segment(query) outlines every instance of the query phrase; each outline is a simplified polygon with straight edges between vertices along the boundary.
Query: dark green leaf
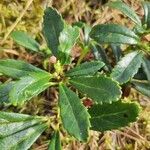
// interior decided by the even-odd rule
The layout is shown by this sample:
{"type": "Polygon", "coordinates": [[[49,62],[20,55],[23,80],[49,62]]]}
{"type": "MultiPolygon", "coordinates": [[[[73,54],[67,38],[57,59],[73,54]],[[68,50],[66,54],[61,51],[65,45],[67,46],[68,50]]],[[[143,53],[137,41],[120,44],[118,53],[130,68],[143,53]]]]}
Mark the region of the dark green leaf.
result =
{"type": "Polygon", "coordinates": [[[142,93],[143,94],[149,97],[150,97],[150,82],[148,81],[140,81],[136,80],[138,81],[132,81],[133,84],[135,89],[142,93]]]}
{"type": "Polygon", "coordinates": [[[91,129],[94,130],[103,132],[104,131],[108,130],[117,129],[121,127],[127,126],[129,123],[134,122],[135,122],[138,116],[139,112],[139,106],[135,103],[124,103],[120,101],[110,104],[106,104],[100,105],[100,104],[92,106],[89,110],[89,112],[91,116],[90,120],[91,124],[91,129]]]}
{"type": "Polygon", "coordinates": [[[120,11],[125,15],[129,17],[130,19],[136,23],[136,24],[141,25],[141,21],[139,17],[137,15],[133,9],[124,3],[120,1],[115,1],[117,2],[112,2],[108,3],[108,6],[114,8],[114,9],[118,9],[120,11]]]}
{"type": "Polygon", "coordinates": [[[47,126],[43,118],[41,117],[35,117],[27,115],[14,113],[0,112],[0,148],[3,150],[24,150],[28,150],[35,141],[47,127],[47,126]]]}
{"type": "Polygon", "coordinates": [[[64,27],[64,23],[62,18],[60,14],[57,11],[57,10],[50,7],[47,7],[44,13],[43,31],[48,46],[54,55],[57,56],[58,54],[59,38],[60,34],[62,31],[64,27]]]}
{"type": "Polygon", "coordinates": [[[60,42],[59,49],[59,59],[62,65],[63,64],[69,64],[71,60],[70,61],[70,56],[71,50],[75,44],[77,39],[79,38],[79,28],[75,26],[74,27],[68,26],[70,25],[65,25],[64,30],[60,33],[59,42],[60,42]]]}
{"type": "Polygon", "coordinates": [[[9,99],[12,104],[16,106],[16,105],[20,105],[24,104],[24,102],[29,100],[33,97],[38,95],[40,93],[46,89],[50,86],[49,79],[50,81],[50,77],[48,76],[43,76],[43,74],[41,74],[42,76],[38,78],[29,77],[28,75],[28,77],[24,77],[20,79],[20,80],[15,83],[9,94],[9,99]]]}
{"type": "Polygon", "coordinates": [[[88,137],[88,130],[90,125],[89,122],[89,115],[86,110],[82,103],[76,94],[64,85],[60,85],[59,88],[60,95],[59,96],[59,101],[60,113],[62,120],[64,128],[68,131],[68,133],[75,137],[76,138],[81,141],[86,141],[88,137]]]}
{"type": "Polygon", "coordinates": [[[105,65],[103,62],[99,61],[93,61],[91,62],[86,62],[78,66],[77,66],[74,68],[70,70],[66,73],[66,76],[71,76],[69,77],[76,76],[82,76],[89,75],[93,75],[105,65]]]}
{"type": "Polygon", "coordinates": [[[25,47],[26,48],[31,50],[37,52],[40,50],[40,46],[38,42],[34,40],[34,39],[24,32],[22,31],[14,31],[11,35],[11,36],[15,42],[16,42],[20,45],[25,47]]]}
{"type": "Polygon", "coordinates": [[[90,37],[99,43],[103,44],[104,43],[108,43],[129,44],[137,44],[139,40],[139,39],[135,33],[129,29],[120,25],[116,24],[100,24],[102,25],[97,25],[93,27],[90,33],[90,37]]]}
{"type": "Polygon", "coordinates": [[[14,84],[14,82],[8,82],[10,83],[5,83],[1,85],[0,86],[0,103],[9,103],[9,93],[12,88],[14,84]]]}
{"type": "Polygon", "coordinates": [[[122,52],[120,46],[115,44],[111,44],[111,47],[116,61],[116,63],[120,60],[122,56],[122,52]]]}
{"type": "MultiPolygon", "coordinates": [[[[47,125],[43,124],[39,124],[41,125],[37,125],[33,127],[34,129],[33,133],[27,137],[26,136],[26,140],[24,140],[13,147],[12,149],[19,150],[28,150],[37,139],[47,127],[47,125]]],[[[33,132],[31,130],[27,132],[33,132]]]]}
{"type": "Polygon", "coordinates": [[[100,75],[102,76],[88,77],[78,77],[70,79],[70,83],[76,88],[80,91],[82,92],[88,96],[95,101],[99,103],[109,103],[113,101],[117,101],[120,98],[121,94],[120,88],[116,82],[107,77],[100,75]]]}
{"type": "Polygon", "coordinates": [[[106,70],[111,71],[112,68],[110,63],[109,60],[109,59],[105,51],[105,49],[104,49],[99,45],[92,44],[91,47],[92,50],[95,57],[95,59],[100,60],[106,64],[107,65],[103,68],[106,68],[106,70]]]}
{"type": "Polygon", "coordinates": [[[143,66],[144,71],[146,74],[148,80],[150,81],[150,60],[148,58],[144,57],[143,60],[142,64],[143,66]]]}
{"type": "Polygon", "coordinates": [[[142,56],[143,58],[142,52],[134,51],[136,52],[132,52],[128,54],[120,60],[113,70],[111,74],[111,77],[117,81],[121,84],[128,82],[138,71],[139,67],[140,68],[142,61],[142,56]]]}
{"type": "Polygon", "coordinates": [[[150,2],[146,1],[144,3],[143,1],[144,15],[144,24],[146,24],[148,29],[149,27],[150,29],[150,2]]]}
{"type": "Polygon", "coordinates": [[[58,131],[56,133],[56,130],[49,144],[49,146],[48,150],[61,150],[62,149],[61,146],[60,135],[58,131]]]}
{"type": "Polygon", "coordinates": [[[18,79],[21,77],[25,76],[29,76],[33,74],[34,73],[38,73],[40,72],[44,74],[42,75],[46,75],[49,74],[49,73],[36,67],[34,67],[34,66],[23,61],[10,59],[6,59],[4,60],[0,60],[0,73],[1,73],[7,76],[18,79]]]}
{"type": "Polygon", "coordinates": [[[134,76],[134,79],[141,80],[147,80],[147,77],[143,69],[143,67],[140,67],[138,71],[134,76]]]}

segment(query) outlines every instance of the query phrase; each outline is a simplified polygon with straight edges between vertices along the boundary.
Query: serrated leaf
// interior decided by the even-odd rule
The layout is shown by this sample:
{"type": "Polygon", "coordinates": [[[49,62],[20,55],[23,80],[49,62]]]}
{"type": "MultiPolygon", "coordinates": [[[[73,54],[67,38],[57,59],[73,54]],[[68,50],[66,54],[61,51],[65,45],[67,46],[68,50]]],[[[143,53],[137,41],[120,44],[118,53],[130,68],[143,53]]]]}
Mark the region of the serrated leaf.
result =
{"type": "Polygon", "coordinates": [[[60,34],[63,30],[64,26],[64,22],[61,16],[57,11],[57,10],[50,7],[49,7],[45,10],[44,14],[43,31],[47,44],[51,51],[52,51],[53,55],[57,56],[58,54],[59,38],[60,34]]]}
{"type": "Polygon", "coordinates": [[[123,44],[137,44],[139,40],[139,38],[134,32],[127,28],[117,24],[100,24],[102,25],[97,25],[93,27],[90,33],[90,37],[96,41],[97,42],[101,44],[106,43],[123,44]]]}
{"type": "Polygon", "coordinates": [[[146,24],[148,29],[149,27],[150,29],[150,2],[146,1],[141,4],[143,4],[144,12],[144,24],[146,24]]]}
{"type": "Polygon", "coordinates": [[[4,112],[0,112],[0,148],[4,150],[15,150],[28,150],[34,142],[41,134],[47,127],[47,126],[43,120],[43,118],[42,117],[25,115],[23,114],[12,113],[4,112]]]}
{"type": "Polygon", "coordinates": [[[148,58],[144,57],[142,63],[144,71],[146,74],[148,80],[150,81],[150,60],[148,58]]]}
{"type": "Polygon", "coordinates": [[[91,62],[87,62],[80,64],[82,65],[77,66],[74,68],[70,70],[66,73],[66,76],[72,77],[75,76],[82,76],[89,75],[93,75],[105,65],[103,62],[99,61],[93,61],[91,62]]]}
{"type": "Polygon", "coordinates": [[[132,21],[136,23],[136,24],[141,26],[141,20],[140,19],[133,9],[124,3],[120,1],[115,1],[117,2],[111,2],[107,4],[108,6],[112,8],[117,9],[123,13],[125,15],[129,17],[132,21]]]}
{"type": "Polygon", "coordinates": [[[61,84],[59,87],[59,93],[60,91],[59,97],[59,101],[60,113],[64,128],[66,129],[68,133],[76,138],[81,141],[86,141],[88,137],[88,130],[90,125],[89,122],[89,115],[86,110],[86,109],[81,102],[81,101],[75,93],[65,86],[66,85],[61,84]]]}
{"type": "Polygon", "coordinates": [[[109,78],[101,75],[100,76],[88,77],[75,77],[70,79],[69,82],[76,88],[81,92],[82,92],[95,101],[99,103],[109,103],[113,101],[117,101],[120,98],[121,94],[120,88],[116,82],[109,78]]]}
{"type": "Polygon", "coordinates": [[[63,30],[60,34],[59,41],[60,44],[58,48],[59,50],[59,59],[62,65],[63,64],[69,64],[71,60],[70,59],[71,55],[70,57],[71,50],[75,44],[77,40],[79,37],[79,28],[75,26],[73,27],[72,27],[69,25],[65,25],[64,29],[63,30]]]}
{"type": "Polygon", "coordinates": [[[43,73],[43,75],[48,75],[49,73],[32,65],[23,61],[19,60],[7,59],[3,59],[5,60],[0,60],[0,73],[1,73],[12,78],[18,79],[24,76],[30,76],[35,73],[43,73]]]}
{"type": "Polygon", "coordinates": [[[22,31],[14,31],[11,35],[11,36],[15,42],[22,46],[24,46],[24,47],[33,51],[38,52],[40,49],[40,44],[30,36],[26,33],[22,31]]]}
{"type": "Polygon", "coordinates": [[[89,112],[91,116],[90,120],[91,124],[91,129],[96,131],[100,131],[102,132],[108,130],[117,129],[121,127],[127,126],[129,123],[134,122],[135,122],[137,117],[138,117],[139,111],[139,106],[135,103],[124,103],[120,101],[110,104],[106,104],[100,105],[100,104],[92,106],[89,110],[89,112]]]}
{"type": "Polygon", "coordinates": [[[111,77],[115,80],[119,82],[121,84],[128,82],[138,71],[139,67],[140,68],[142,61],[142,56],[143,58],[142,52],[137,51],[133,51],[135,52],[132,52],[128,54],[120,60],[116,66],[114,68],[111,74],[111,77]]]}
{"type": "Polygon", "coordinates": [[[19,143],[12,148],[12,150],[15,150],[13,149],[18,150],[28,150],[37,139],[47,127],[47,125],[43,124],[35,126],[34,125],[34,130],[35,130],[37,131],[33,131],[35,132],[31,135],[25,138],[27,139],[25,140],[20,143],[19,143]]]}
{"type": "Polygon", "coordinates": [[[0,103],[9,103],[9,93],[12,88],[14,84],[14,82],[8,82],[10,83],[5,83],[1,85],[0,86],[0,103]]]}
{"type": "Polygon", "coordinates": [[[150,97],[150,82],[148,81],[140,81],[142,80],[138,81],[139,80],[135,81],[132,81],[133,84],[135,89],[139,91],[141,93],[149,97],[150,97]]]}
{"type": "Polygon", "coordinates": [[[52,138],[49,144],[48,150],[61,150],[62,149],[61,146],[60,135],[58,131],[54,131],[56,132],[54,133],[52,138]]]}
{"type": "Polygon", "coordinates": [[[29,77],[29,76],[21,78],[20,80],[15,83],[9,94],[9,99],[12,104],[16,106],[16,105],[20,105],[24,104],[24,102],[29,100],[33,97],[38,95],[40,93],[46,89],[50,86],[50,82],[49,84],[50,77],[48,76],[44,76],[42,75],[41,77],[37,78],[29,77]]]}

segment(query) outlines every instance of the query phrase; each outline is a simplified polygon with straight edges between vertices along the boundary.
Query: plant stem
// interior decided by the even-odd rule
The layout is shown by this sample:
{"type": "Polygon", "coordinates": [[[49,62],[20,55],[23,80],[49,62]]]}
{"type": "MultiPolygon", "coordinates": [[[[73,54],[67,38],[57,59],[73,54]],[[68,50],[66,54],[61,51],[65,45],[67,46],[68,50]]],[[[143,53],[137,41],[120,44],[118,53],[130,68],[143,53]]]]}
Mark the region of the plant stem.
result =
{"type": "Polygon", "coordinates": [[[86,45],[83,49],[83,51],[82,51],[77,63],[77,66],[80,64],[85,56],[89,51],[89,47],[87,46],[86,45]]]}

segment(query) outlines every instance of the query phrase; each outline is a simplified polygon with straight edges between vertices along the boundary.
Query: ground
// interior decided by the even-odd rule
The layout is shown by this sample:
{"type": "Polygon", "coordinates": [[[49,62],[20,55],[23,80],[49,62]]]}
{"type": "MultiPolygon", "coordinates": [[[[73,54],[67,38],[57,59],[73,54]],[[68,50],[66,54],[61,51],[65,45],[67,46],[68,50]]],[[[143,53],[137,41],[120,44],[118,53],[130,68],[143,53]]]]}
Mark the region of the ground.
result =
{"type": "MultiPolygon", "coordinates": [[[[17,45],[10,37],[10,33],[15,30],[22,30],[27,32],[39,41],[40,41],[41,45],[45,42],[43,36],[41,32],[43,11],[47,6],[52,6],[58,9],[58,10],[66,21],[71,24],[72,23],[81,20],[87,23],[92,26],[99,23],[105,23],[112,22],[122,24],[129,27],[133,25],[129,20],[118,12],[107,7],[103,4],[107,1],[106,0],[102,2],[102,0],[52,0],[54,1],[46,0],[12,0],[11,2],[8,0],[1,0],[0,3],[0,58],[10,58],[26,60],[32,64],[40,67],[42,66],[41,62],[41,58],[39,55],[30,53],[25,51],[25,49],[17,45]]],[[[65,132],[62,132],[61,136],[63,143],[63,149],[66,150],[123,150],[146,150],[150,149],[150,100],[132,89],[129,97],[134,101],[138,101],[142,107],[142,111],[137,122],[134,123],[125,128],[118,130],[108,131],[104,133],[100,133],[91,131],[89,140],[86,144],[75,142],[73,138],[67,136],[65,132]]],[[[25,106],[23,108],[5,107],[0,108],[3,110],[10,109],[16,112],[21,112],[29,114],[44,115],[51,112],[55,108],[57,101],[57,89],[49,89],[46,93],[35,98],[25,106]]],[[[48,131],[43,134],[33,146],[32,148],[35,150],[47,150],[48,142],[51,136],[51,131],[48,131]]],[[[123,0],[128,4],[136,10],[138,15],[143,16],[143,11],[139,0],[123,0]]],[[[0,78],[0,82],[5,81],[5,78],[0,78]]]]}

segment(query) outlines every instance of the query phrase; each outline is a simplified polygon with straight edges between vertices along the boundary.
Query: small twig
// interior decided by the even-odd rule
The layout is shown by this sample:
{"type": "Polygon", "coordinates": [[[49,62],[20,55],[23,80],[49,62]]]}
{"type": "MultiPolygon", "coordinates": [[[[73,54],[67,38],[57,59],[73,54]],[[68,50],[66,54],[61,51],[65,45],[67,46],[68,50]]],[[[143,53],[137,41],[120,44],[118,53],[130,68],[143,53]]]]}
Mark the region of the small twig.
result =
{"type": "Polygon", "coordinates": [[[10,27],[8,31],[5,35],[4,38],[1,43],[2,45],[4,43],[10,34],[14,29],[16,26],[20,21],[29,7],[33,1],[34,0],[28,0],[28,2],[27,2],[25,7],[18,18],[16,20],[10,27]]]}

